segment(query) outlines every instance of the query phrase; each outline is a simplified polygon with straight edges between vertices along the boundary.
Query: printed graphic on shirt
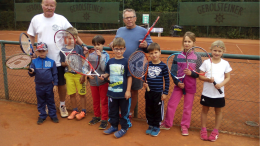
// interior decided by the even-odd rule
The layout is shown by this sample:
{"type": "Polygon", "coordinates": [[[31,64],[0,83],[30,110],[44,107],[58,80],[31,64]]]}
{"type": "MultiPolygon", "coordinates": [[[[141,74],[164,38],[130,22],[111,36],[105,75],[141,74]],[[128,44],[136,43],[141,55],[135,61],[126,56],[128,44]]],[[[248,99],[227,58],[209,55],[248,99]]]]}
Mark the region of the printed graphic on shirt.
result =
{"type": "Polygon", "coordinates": [[[125,71],[124,66],[121,64],[111,64],[110,66],[109,64],[110,74],[110,83],[108,89],[109,91],[116,92],[123,92],[123,75],[125,71]]]}
{"type": "Polygon", "coordinates": [[[156,76],[157,76],[161,73],[162,69],[160,67],[156,66],[149,66],[148,71],[148,76],[151,78],[156,78],[156,76]]]}
{"type": "Polygon", "coordinates": [[[45,61],[45,67],[51,67],[51,62],[49,61],[45,61]]]}
{"type": "Polygon", "coordinates": [[[52,27],[53,31],[55,31],[55,32],[61,29],[60,28],[57,24],[54,24],[52,27]]]}

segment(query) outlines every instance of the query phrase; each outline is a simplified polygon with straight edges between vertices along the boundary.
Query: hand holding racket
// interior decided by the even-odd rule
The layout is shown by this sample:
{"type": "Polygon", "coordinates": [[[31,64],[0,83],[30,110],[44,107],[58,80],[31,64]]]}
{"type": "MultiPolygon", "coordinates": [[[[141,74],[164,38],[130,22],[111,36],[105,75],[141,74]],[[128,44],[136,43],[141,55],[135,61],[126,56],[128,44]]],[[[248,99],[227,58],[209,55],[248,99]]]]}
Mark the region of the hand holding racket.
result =
{"type": "MultiPolygon", "coordinates": [[[[167,64],[168,70],[174,78],[178,81],[179,81],[177,85],[178,86],[181,88],[178,84],[180,83],[183,84],[183,82],[185,75],[185,71],[184,71],[186,68],[187,67],[186,62],[186,56],[184,54],[180,53],[175,53],[171,55],[170,55],[167,60],[167,64]]],[[[182,89],[184,96],[186,93],[184,86],[184,84],[182,89]]],[[[178,82],[173,81],[176,83],[178,82]]]]}
{"type": "MultiPolygon", "coordinates": [[[[199,75],[205,76],[208,73],[210,73],[210,77],[213,82],[213,83],[215,87],[216,83],[213,79],[212,72],[212,61],[210,56],[205,49],[204,49],[200,47],[191,47],[186,53],[187,68],[188,68],[192,71],[199,75]],[[209,59],[210,61],[210,66],[204,73],[200,73],[199,68],[204,61],[206,60],[209,59]]],[[[223,92],[220,90],[222,89],[217,89],[221,95],[223,92]]]]}
{"type": "MultiPolygon", "coordinates": [[[[146,55],[143,51],[136,51],[129,57],[128,62],[128,68],[131,75],[136,78],[140,80],[141,80],[146,83],[147,76],[149,64],[148,59],[146,55]]],[[[147,91],[151,91],[150,90],[148,85],[147,91]]]]}
{"type": "Polygon", "coordinates": [[[33,56],[34,52],[33,47],[31,43],[31,40],[30,39],[26,33],[21,33],[19,39],[20,47],[23,53],[27,54],[31,56],[33,56]]]}
{"type": "Polygon", "coordinates": [[[142,44],[150,33],[153,28],[159,19],[160,17],[159,15],[153,24],[148,31],[143,39],[140,43],[139,48],[141,47],[141,42],[142,44]]]}
{"type": "Polygon", "coordinates": [[[29,67],[32,61],[31,55],[30,57],[28,54],[22,53],[23,54],[18,54],[10,56],[6,61],[6,63],[5,63],[7,67],[11,69],[15,69],[17,70],[21,69],[30,70],[28,71],[32,72],[34,71],[29,68],[29,67]]]}

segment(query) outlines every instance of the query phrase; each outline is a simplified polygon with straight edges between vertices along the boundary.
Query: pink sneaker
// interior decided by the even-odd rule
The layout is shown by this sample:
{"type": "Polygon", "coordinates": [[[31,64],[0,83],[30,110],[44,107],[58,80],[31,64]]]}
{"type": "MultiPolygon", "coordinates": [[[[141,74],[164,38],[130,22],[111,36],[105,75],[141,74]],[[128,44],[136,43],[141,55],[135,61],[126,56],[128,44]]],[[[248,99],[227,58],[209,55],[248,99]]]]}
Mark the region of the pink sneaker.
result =
{"type": "Polygon", "coordinates": [[[200,137],[202,140],[207,141],[208,139],[207,131],[205,130],[201,130],[200,133],[200,137]]]}
{"type": "Polygon", "coordinates": [[[83,119],[86,115],[87,114],[83,111],[80,112],[80,113],[76,115],[76,119],[79,120],[83,119]]]}
{"type": "Polygon", "coordinates": [[[67,118],[70,120],[74,119],[75,117],[78,113],[77,111],[72,111],[72,112],[67,118]]]}
{"type": "Polygon", "coordinates": [[[208,139],[208,140],[213,142],[217,140],[219,136],[219,133],[213,131],[210,135],[208,139]]]}
{"type": "Polygon", "coordinates": [[[160,129],[169,130],[171,128],[167,126],[166,126],[163,122],[160,126],[160,129]]]}
{"type": "Polygon", "coordinates": [[[185,126],[181,126],[181,131],[183,136],[185,136],[189,135],[188,130],[189,129],[185,126]]]}

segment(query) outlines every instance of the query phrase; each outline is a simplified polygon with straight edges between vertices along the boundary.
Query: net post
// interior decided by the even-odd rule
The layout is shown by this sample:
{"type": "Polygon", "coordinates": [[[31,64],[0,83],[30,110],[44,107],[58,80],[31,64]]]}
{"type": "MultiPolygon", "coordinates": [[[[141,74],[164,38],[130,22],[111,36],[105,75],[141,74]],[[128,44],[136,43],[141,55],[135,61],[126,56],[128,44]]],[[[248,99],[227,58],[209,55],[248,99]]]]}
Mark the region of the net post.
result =
{"type": "Polygon", "coordinates": [[[4,42],[0,41],[1,45],[1,50],[2,60],[3,74],[4,82],[5,96],[6,100],[9,100],[9,92],[8,87],[7,72],[6,65],[5,64],[6,60],[5,55],[6,57],[5,52],[5,46],[4,42]]]}

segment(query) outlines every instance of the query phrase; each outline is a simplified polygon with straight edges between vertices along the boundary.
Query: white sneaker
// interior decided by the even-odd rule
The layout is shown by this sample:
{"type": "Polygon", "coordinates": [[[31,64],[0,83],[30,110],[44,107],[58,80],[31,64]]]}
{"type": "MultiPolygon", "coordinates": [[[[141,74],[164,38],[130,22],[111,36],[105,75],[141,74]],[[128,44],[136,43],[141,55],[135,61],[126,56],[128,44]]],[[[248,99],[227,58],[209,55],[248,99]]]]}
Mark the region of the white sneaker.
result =
{"type": "Polygon", "coordinates": [[[64,118],[68,117],[68,113],[66,109],[65,105],[63,105],[58,109],[60,109],[60,113],[62,118],[64,118]]]}

